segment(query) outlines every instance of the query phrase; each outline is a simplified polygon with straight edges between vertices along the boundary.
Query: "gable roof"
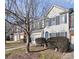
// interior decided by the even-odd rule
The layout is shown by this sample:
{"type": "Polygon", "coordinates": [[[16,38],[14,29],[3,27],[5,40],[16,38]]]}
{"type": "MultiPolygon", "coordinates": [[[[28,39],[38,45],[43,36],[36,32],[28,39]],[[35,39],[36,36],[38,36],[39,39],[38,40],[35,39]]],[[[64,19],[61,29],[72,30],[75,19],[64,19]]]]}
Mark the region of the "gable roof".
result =
{"type": "Polygon", "coordinates": [[[54,9],[55,6],[57,8],[63,10],[67,12],[68,10],[69,9],[62,7],[64,6],[57,5],[53,5],[45,12],[44,17],[48,15],[51,11],[53,9],[54,9]]]}

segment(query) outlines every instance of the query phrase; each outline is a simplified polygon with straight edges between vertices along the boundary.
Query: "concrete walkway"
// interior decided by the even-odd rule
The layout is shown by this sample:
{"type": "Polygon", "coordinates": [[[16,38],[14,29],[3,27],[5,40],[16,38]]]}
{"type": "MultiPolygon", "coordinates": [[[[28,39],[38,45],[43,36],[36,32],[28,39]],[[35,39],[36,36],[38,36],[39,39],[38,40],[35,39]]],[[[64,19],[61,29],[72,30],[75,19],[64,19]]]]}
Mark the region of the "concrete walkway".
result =
{"type": "MultiPolygon", "coordinates": [[[[26,45],[22,45],[14,48],[6,48],[5,51],[9,51],[17,49],[26,47],[26,45]]],[[[36,45],[30,44],[30,46],[34,46],[36,45]]]]}

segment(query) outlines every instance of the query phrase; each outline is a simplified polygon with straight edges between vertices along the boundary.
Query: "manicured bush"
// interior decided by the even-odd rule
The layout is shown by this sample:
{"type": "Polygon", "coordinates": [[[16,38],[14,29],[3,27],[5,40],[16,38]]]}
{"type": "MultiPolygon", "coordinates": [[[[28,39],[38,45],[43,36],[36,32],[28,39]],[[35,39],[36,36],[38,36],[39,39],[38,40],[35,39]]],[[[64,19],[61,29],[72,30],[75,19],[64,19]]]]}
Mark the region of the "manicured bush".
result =
{"type": "Polygon", "coordinates": [[[48,44],[48,48],[53,49],[57,48],[58,51],[62,52],[66,52],[69,48],[69,39],[65,37],[52,37],[47,39],[48,44]]]}
{"type": "Polygon", "coordinates": [[[40,38],[36,38],[35,40],[37,45],[41,45],[42,46],[46,45],[47,47],[47,42],[45,38],[41,37],[40,38]]]}

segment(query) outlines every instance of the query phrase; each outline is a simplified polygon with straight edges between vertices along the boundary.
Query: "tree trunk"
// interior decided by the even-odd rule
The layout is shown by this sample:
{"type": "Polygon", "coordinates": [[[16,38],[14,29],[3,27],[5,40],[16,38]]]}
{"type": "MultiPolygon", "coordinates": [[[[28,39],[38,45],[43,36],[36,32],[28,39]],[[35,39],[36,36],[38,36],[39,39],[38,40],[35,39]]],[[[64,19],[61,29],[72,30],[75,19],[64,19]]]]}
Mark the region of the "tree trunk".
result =
{"type": "Polygon", "coordinates": [[[29,46],[30,48],[30,43],[27,43],[27,49],[26,53],[29,53],[30,51],[29,46]]]}
{"type": "Polygon", "coordinates": [[[28,13],[27,17],[28,15],[27,22],[27,46],[26,44],[27,48],[27,53],[31,52],[30,51],[30,44],[31,40],[30,33],[30,25],[29,21],[30,21],[29,15],[29,11],[28,13]]]}
{"type": "Polygon", "coordinates": [[[29,53],[30,51],[30,41],[31,43],[30,33],[28,33],[27,42],[26,46],[28,47],[26,47],[27,49],[26,53],[29,53]]]}

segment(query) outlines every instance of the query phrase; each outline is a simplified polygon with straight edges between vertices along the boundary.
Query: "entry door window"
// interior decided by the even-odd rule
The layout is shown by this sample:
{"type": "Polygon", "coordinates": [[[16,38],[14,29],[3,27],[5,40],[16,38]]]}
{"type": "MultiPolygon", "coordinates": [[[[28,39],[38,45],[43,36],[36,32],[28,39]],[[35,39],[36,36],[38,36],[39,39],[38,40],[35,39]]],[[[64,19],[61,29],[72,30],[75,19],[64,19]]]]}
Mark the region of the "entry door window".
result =
{"type": "Polygon", "coordinates": [[[48,39],[48,32],[46,30],[45,34],[45,38],[48,39]]]}

